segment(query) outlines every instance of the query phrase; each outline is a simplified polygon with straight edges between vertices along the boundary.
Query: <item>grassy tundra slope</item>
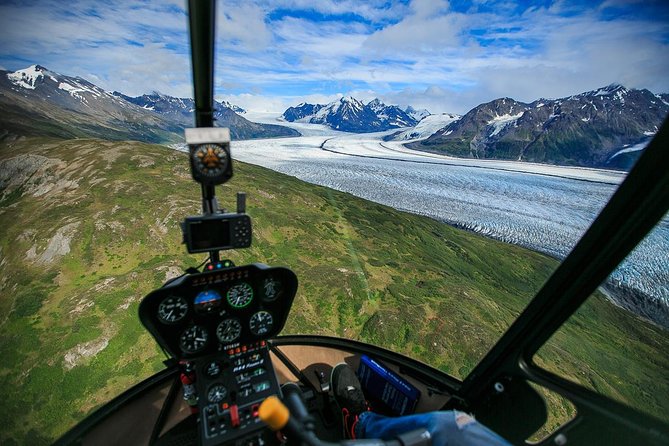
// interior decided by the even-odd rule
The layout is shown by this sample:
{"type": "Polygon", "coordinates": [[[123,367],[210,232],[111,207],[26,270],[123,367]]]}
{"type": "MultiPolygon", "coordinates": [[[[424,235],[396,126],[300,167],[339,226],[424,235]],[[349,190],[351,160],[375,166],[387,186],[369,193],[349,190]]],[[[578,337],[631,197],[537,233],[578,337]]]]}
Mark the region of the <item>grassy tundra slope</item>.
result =
{"type": "MultiPolygon", "coordinates": [[[[185,155],[153,144],[82,139],[67,141],[43,138],[0,144],[0,358],[0,377],[6,390],[0,404],[0,444],[38,444],[51,442],[96,407],[162,367],[162,355],[136,317],[140,298],[186,268],[201,263],[203,256],[188,256],[180,243],[179,223],[185,216],[199,213],[199,187],[190,178],[185,155]]],[[[231,207],[235,191],[248,192],[248,211],[254,220],[254,244],[249,250],[228,253],[237,264],[256,261],[292,267],[301,281],[286,332],[327,334],[371,342],[413,356],[462,379],[504,331],[555,268],[556,261],[536,253],[452,228],[436,221],[398,211],[255,166],[237,163],[235,176],[219,195],[223,206],[231,207]]],[[[630,316],[598,296],[589,302],[584,313],[559,336],[541,360],[548,367],[637,406],[645,405],[654,415],[667,418],[668,402],[660,397],[669,393],[667,378],[669,342],[668,334],[630,316]],[[630,328],[627,333],[610,329],[623,326],[630,328]],[[619,348],[605,348],[604,340],[611,343],[619,348]]],[[[553,424],[565,419],[570,409],[555,399],[553,424]]]]}

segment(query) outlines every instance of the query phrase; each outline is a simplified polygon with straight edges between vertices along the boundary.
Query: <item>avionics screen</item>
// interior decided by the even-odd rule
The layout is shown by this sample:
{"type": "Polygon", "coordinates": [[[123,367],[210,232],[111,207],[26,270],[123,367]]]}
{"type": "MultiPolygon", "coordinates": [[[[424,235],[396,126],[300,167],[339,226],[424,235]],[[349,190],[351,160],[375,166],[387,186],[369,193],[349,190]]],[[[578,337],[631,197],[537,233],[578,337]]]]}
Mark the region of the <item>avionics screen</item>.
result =
{"type": "Polygon", "coordinates": [[[230,247],[230,224],[228,220],[200,220],[202,221],[189,223],[190,227],[190,233],[192,244],[192,248],[198,250],[208,250],[218,248],[230,247]]]}

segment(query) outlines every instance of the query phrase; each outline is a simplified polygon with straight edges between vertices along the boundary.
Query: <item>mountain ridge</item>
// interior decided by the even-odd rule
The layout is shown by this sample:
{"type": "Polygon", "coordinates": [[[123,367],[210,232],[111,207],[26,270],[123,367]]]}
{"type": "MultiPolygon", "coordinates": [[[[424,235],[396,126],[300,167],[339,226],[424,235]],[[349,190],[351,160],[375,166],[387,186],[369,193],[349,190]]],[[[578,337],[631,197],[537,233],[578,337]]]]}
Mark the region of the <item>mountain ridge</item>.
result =
{"type": "MultiPolygon", "coordinates": [[[[357,133],[365,133],[383,131],[398,128],[410,127],[415,125],[420,121],[397,106],[384,104],[380,99],[376,98],[366,104],[350,96],[346,96],[327,104],[315,104],[301,103],[294,107],[290,107],[281,115],[282,119],[292,122],[301,122],[326,125],[336,130],[357,133]]],[[[416,111],[411,107],[411,111],[419,115],[430,112],[424,110],[416,111]]]]}
{"type": "MultiPolygon", "coordinates": [[[[83,78],[64,75],[50,70],[40,65],[33,65],[21,70],[12,71],[0,70],[0,106],[4,112],[0,116],[0,139],[14,139],[21,136],[47,136],[67,138],[98,137],[113,140],[135,140],[149,142],[183,142],[183,129],[194,125],[193,113],[195,104],[192,99],[157,94],[140,96],[135,98],[116,92],[108,92],[83,78]],[[151,101],[164,105],[162,112],[146,105],[151,101]]],[[[233,139],[245,139],[290,136],[300,136],[299,132],[279,125],[252,123],[235,112],[244,110],[225,102],[215,101],[216,112],[215,117],[220,127],[230,127],[233,139]]]]}
{"type": "Polygon", "coordinates": [[[510,98],[499,98],[475,107],[456,121],[449,124],[422,141],[409,144],[411,148],[462,157],[490,159],[501,159],[600,168],[629,169],[669,113],[669,98],[645,90],[628,89],[618,84],[612,84],[598,89],[559,99],[539,99],[527,104],[510,98]]]}

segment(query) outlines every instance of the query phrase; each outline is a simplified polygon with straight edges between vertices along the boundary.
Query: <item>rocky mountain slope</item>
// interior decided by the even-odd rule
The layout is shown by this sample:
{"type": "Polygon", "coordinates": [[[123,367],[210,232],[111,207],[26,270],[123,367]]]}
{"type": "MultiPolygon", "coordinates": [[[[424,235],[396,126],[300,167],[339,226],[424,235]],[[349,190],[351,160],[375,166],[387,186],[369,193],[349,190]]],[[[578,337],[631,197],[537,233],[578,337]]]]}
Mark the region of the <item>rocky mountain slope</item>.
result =
{"type": "Polygon", "coordinates": [[[516,101],[510,98],[502,98],[477,106],[459,119],[443,128],[425,140],[412,144],[412,148],[465,157],[517,160],[544,163],[610,168],[629,168],[638,155],[669,113],[669,98],[665,95],[656,95],[647,90],[628,89],[620,85],[610,85],[600,89],[565,98],[551,100],[541,99],[528,104],[516,101]]]}
{"type": "MultiPolygon", "coordinates": [[[[379,99],[375,99],[366,104],[352,97],[343,97],[327,105],[302,103],[295,107],[290,107],[283,113],[282,118],[291,122],[295,121],[327,125],[336,130],[359,133],[383,131],[395,128],[411,127],[419,121],[397,106],[384,104],[379,99]]],[[[412,111],[418,115],[423,114],[427,111],[412,111]]]]}
{"type": "MultiPolygon", "coordinates": [[[[133,98],[117,93],[110,93],[80,77],[73,77],[60,74],[38,65],[14,72],[0,71],[0,139],[32,135],[52,136],[68,138],[77,137],[97,137],[113,140],[135,140],[151,142],[181,141],[184,127],[193,125],[193,101],[161,95],[147,95],[133,98]]],[[[240,116],[227,104],[217,102],[217,126],[230,127],[233,138],[238,139],[284,136],[298,136],[299,132],[282,126],[252,123],[240,116]]]]}

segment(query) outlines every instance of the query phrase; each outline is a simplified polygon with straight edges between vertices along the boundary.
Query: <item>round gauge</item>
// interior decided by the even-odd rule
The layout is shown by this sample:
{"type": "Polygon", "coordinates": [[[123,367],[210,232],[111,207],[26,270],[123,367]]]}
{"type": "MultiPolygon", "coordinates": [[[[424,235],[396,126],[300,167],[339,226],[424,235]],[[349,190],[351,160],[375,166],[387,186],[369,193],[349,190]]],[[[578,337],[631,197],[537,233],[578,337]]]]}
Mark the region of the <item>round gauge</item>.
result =
{"type": "Polygon", "coordinates": [[[213,311],[221,305],[222,299],[221,295],[217,291],[213,290],[203,290],[196,296],[194,302],[194,306],[197,311],[201,313],[208,313],[213,311]]]}
{"type": "Polygon", "coordinates": [[[183,331],[180,337],[180,346],[183,351],[187,353],[194,353],[198,352],[204,348],[207,342],[208,335],[206,329],[200,326],[194,325],[183,331]]]}
{"type": "Polygon", "coordinates": [[[219,403],[223,401],[227,395],[227,391],[226,387],[220,384],[213,384],[209,389],[207,394],[208,400],[212,403],[219,403]]]}
{"type": "Polygon", "coordinates": [[[241,323],[236,319],[229,318],[222,321],[218,326],[216,332],[217,336],[221,343],[229,343],[234,341],[240,336],[242,329],[241,323]]]}
{"type": "Polygon", "coordinates": [[[246,282],[242,282],[233,286],[227,293],[227,298],[228,302],[232,307],[237,308],[241,308],[245,307],[250,304],[253,298],[253,290],[251,286],[246,282]]]}
{"type": "Polygon", "coordinates": [[[216,361],[211,361],[207,366],[205,370],[206,375],[211,378],[214,378],[220,375],[221,371],[221,367],[220,363],[216,361]]]}
{"type": "Polygon", "coordinates": [[[272,329],[273,325],[273,317],[269,312],[265,311],[258,311],[252,315],[249,322],[249,326],[252,333],[257,336],[262,336],[268,333],[272,329]]]}
{"type": "Polygon", "coordinates": [[[188,304],[184,298],[179,296],[169,296],[160,303],[158,307],[158,317],[160,321],[169,324],[176,323],[184,318],[188,311],[188,304]]]}
{"type": "Polygon", "coordinates": [[[282,292],[281,285],[280,281],[270,276],[264,279],[263,283],[264,299],[267,301],[273,301],[279,297],[282,292]]]}
{"type": "Polygon", "coordinates": [[[229,163],[229,156],[225,149],[220,144],[203,144],[198,146],[191,152],[192,164],[197,174],[206,178],[217,179],[224,176],[229,163]]]}

